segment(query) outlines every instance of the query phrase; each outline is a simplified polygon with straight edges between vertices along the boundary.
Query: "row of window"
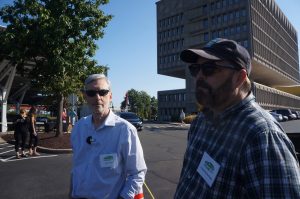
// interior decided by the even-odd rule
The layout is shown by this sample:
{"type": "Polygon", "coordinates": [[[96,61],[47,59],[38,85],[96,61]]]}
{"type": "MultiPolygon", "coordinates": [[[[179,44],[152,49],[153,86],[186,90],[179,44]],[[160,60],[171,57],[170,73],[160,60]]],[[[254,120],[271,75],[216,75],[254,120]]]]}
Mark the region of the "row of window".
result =
{"type": "Polygon", "coordinates": [[[245,32],[249,31],[248,30],[247,25],[243,24],[245,25],[239,25],[223,28],[225,29],[220,29],[212,32],[212,38],[223,37],[227,37],[232,35],[239,34],[245,32]]]}
{"type": "Polygon", "coordinates": [[[161,52],[174,49],[181,49],[181,48],[183,45],[183,39],[179,39],[181,40],[177,40],[165,43],[159,45],[159,48],[160,52],[161,52]]]}
{"type": "Polygon", "coordinates": [[[210,10],[208,9],[213,10],[214,10],[223,8],[231,6],[234,4],[236,4],[240,2],[241,1],[246,1],[244,0],[218,0],[220,1],[212,2],[210,5],[210,9],[206,4],[202,6],[202,7],[203,12],[207,12],[210,10]]]}
{"type": "MultiPolygon", "coordinates": [[[[298,54],[297,49],[295,49],[291,48],[291,44],[286,42],[286,40],[282,38],[282,34],[277,33],[277,31],[273,32],[273,34],[268,34],[268,32],[263,31],[259,26],[255,24],[253,27],[253,36],[259,39],[259,41],[272,50],[276,54],[281,56],[284,57],[285,61],[292,65],[294,67],[298,67],[298,54]]],[[[271,56],[270,59],[272,60],[271,56]]]]}
{"type": "Polygon", "coordinates": [[[158,40],[162,40],[162,39],[171,37],[176,36],[182,35],[183,31],[183,26],[180,26],[164,31],[158,33],[158,40]]]}
{"type": "Polygon", "coordinates": [[[158,96],[158,100],[161,102],[182,102],[186,100],[186,96],[185,93],[176,93],[176,94],[160,95],[158,96]]]}
{"type": "Polygon", "coordinates": [[[267,12],[263,13],[258,13],[258,11],[254,9],[252,16],[253,21],[261,27],[263,28],[266,33],[274,38],[274,40],[281,44],[281,48],[282,47],[287,51],[296,59],[298,59],[297,44],[296,37],[292,37],[290,36],[294,34],[290,30],[283,26],[282,27],[283,24],[278,21],[273,17],[272,18],[271,13],[267,12]]]}
{"type": "MultiPolygon", "coordinates": [[[[228,13],[226,13],[222,15],[215,16],[211,18],[211,24],[213,25],[220,24],[224,22],[229,22],[227,21],[234,20],[235,18],[237,19],[241,17],[246,17],[247,14],[245,9],[241,9],[243,10],[238,10],[228,13]]],[[[208,27],[209,26],[208,21],[207,19],[203,21],[203,23],[204,27],[208,27]]]]}
{"type": "Polygon", "coordinates": [[[159,22],[158,23],[160,28],[175,25],[173,24],[177,24],[181,22],[183,17],[183,13],[182,13],[169,17],[159,20],[159,22]]]}
{"type": "Polygon", "coordinates": [[[267,21],[273,24],[277,23],[274,21],[277,20],[280,24],[280,25],[284,27],[284,29],[290,31],[290,34],[292,34],[294,38],[297,37],[297,33],[294,29],[291,24],[288,20],[286,16],[284,14],[276,4],[273,0],[267,0],[269,1],[263,0],[265,1],[258,0],[254,0],[256,1],[252,1],[253,7],[254,8],[265,17],[267,21]],[[264,3],[264,7],[263,5],[264,3]]]}
{"type": "Polygon", "coordinates": [[[159,62],[159,64],[165,64],[172,63],[180,61],[180,53],[173,53],[175,54],[171,54],[164,56],[160,56],[158,60],[159,62]]]}
{"type": "Polygon", "coordinates": [[[289,66],[286,61],[288,58],[287,53],[285,52],[281,52],[284,54],[276,54],[264,44],[261,42],[259,42],[255,39],[254,47],[253,50],[255,54],[255,55],[259,55],[256,57],[260,59],[265,62],[266,62],[270,65],[272,65],[278,67],[280,70],[296,79],[299,79],[299,74],[296,69],[289,66]],[[279,55],[281,56],[279,57],[278,55],[279,55]]]}
{"type": "Polygon", "coordinates": [[[224,8],[228,6],[231,6],[236,3],[238,3],[242,0],[218,0],[220,1],[212,2],[210,5],[210,9],[213,10],[224,8]]]}

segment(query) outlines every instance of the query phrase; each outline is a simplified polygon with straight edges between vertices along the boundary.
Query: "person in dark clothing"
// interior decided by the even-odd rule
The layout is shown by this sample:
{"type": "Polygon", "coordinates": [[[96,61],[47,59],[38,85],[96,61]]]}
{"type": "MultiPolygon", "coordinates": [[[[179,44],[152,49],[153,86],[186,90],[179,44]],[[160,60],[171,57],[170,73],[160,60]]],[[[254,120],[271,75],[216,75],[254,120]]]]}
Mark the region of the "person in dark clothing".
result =
{"type": "Polygon", "coordinates": [[[41,154],[37,153],[38,135],[36,131],[36,108],[32,106],[28,114],[30,138],[29,143],[29,155],[33,155],[37,156],[41,154]]]}
{"type": "Polygon", "coordinates": [[[25,151],[25,147],[28,131],[28,122],[26,118],[26,112],[23,108],[22,110],[21,108],[20,113],[17,117],[16,121],[15,122],[15,130],[14,132],[15,144],[16,158],[25,157],[26,157],[25,151]],[[21,146],[21,150],[22,152],[20,156],[19,150],[20,144],[21,146]]]}

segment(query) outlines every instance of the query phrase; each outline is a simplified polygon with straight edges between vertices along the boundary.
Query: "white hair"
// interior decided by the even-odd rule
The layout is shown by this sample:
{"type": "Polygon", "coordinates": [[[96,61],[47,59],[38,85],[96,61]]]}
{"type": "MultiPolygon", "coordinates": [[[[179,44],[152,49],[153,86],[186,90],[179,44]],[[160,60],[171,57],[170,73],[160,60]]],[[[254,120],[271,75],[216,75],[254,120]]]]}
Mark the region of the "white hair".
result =
{"type": "Polygon", "coordinates": [[[111,84],[109,80],[105,75],[101,73],[102,74],[95,74],[89,75],[85,81],[84,85],[86,89],[86,87],[87,85],[94,81],[98,79],[105,79],[108,85],[108,89],[111,90],[111,84]]]}

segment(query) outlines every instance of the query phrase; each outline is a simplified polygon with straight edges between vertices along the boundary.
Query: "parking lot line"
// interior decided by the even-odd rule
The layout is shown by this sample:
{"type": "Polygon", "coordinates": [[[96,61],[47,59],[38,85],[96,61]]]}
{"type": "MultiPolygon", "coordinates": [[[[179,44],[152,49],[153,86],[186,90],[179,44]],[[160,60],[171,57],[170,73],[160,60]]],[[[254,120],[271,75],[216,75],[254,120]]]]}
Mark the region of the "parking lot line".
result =
{"type": "Polygon", "coordinates": [[[144,184],[146,188],[152,199],[156,199],[155,198],[148,186],[147,185],[145,181],[144,184]]]}
{"type": "Polygon", "coordinates": [[[5,151],[0,153],[0,155],[3,154],[8,153],[16,150],[13,149],[11,150],[5,151]]]}
{"type": "Polygon", "coordinates": [[[0,146],[9,145],[11,144],[8,143],[4,143],[0,144],[0,146]]]}
{"type": "Polygon", "coordinates": [[[15,145],[10,145],[8,146],[4,146],[3,148],[3,145],[0,149],[11,148],[15,147],[13,146],[15,145]]]}
{"type": "Polygon", "coordinates": [[[5,162],[11,162],[25,160],[36,159],[40,158],[44,158],[55,157],[59,155],[44,155],[46,156],[40,155],[42,156],[29,157],[17,159],[13,159],[15,156],[10,157],[6,159],[0,159],[0,161],[5,162]]]}

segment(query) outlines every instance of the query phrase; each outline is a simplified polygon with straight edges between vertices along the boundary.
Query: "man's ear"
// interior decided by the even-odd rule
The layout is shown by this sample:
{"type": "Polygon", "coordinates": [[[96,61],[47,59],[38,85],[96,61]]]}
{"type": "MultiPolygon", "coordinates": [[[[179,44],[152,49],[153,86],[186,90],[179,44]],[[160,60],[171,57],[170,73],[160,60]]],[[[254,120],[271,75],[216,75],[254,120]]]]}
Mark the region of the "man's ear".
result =
{"type": "Polygon", "coordinates": [[[247,73],[245,69],[241,69],[238,73],[235,83],[237,88],[241,87],[246,80],[247,76],[247,73]]]}
{"type": "Polygon", "coordinates": [[[83,89],[81,92],[84,100],[87,101],[86,99],[87,97],[85,92],[84,91],[83,89]]]}
{"type": "Polygon", "coordinates": [[[110,101],[112,101],[112,92],[110,90],[110,101]]]}

